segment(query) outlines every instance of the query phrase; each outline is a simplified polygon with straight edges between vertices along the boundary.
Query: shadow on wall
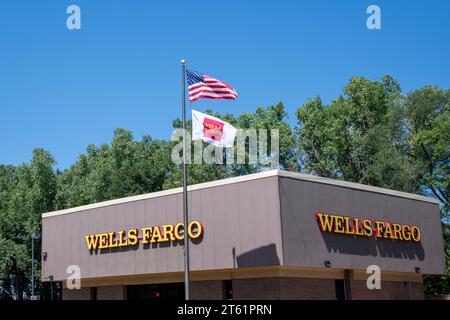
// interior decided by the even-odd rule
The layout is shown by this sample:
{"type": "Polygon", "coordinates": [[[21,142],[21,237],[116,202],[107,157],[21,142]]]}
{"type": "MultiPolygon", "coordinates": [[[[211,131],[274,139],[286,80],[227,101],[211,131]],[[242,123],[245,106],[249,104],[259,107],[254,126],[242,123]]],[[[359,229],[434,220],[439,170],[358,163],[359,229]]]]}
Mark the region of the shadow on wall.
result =
{"type": "Polygon", "coordinates": [[[328,251],[337,253],[358,255],[365,256],[369,256],[367,255],[403,259],[418,260],[422,261],[425,257],[425,252],[421,242],[409,242],[384,239],[376,239],[372,237],[361,237],[337,234],[321,233],[328,251]]]}
{"type": "Polygon", "coordinates": [[[269,244],[241,254],[236,257],[235,248],[233,248],[233,258],[234,256],[236,261],[237,267],[248,267],[265,266],[280,265],[280,261],[277,254],[276,245],[274,244],[269,244]]]}

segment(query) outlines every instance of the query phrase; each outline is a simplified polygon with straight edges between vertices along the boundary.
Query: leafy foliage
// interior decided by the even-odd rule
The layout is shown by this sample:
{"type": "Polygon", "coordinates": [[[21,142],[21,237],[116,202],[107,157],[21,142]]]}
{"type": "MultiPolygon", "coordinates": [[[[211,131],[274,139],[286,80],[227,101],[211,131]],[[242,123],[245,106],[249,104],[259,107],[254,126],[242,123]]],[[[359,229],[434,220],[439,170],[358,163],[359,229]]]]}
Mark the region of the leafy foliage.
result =
{"type": "Polygon", "coordinates": [[[171,142],[154,140],[148,136],[144,136],[141,141],[134,141],[131,131],[123,129],[116,129],[111,145],[104,144],[97,148],[93,145],[89,145],[86,154],[82,154],[77,162],[58,176],[58,190],[56,198],[57,209],[78,206],[86,204],[161,190],[165,180],[173,166],[170,158],[171,142]]]}
{"type": "Polygon", "coordinates": [[[411,192],[418,192],[414,180],[414,171],[407,163],[407,157],[398,146],[403,145],[406,138],[403,131],[402,118],[403,111],[400,101],[400,86],[391,77],[385,76],[382,81],[372,81],[362,78],[354,77],[344,89],[345,96],[341,96],[328,106],[323,105],[320,97],[310,100],[297,110],[298,130],[302,160],[305,170],[314,174],[355,182],[411,192]]]}
{"type": "MultiPolygon", "coordinates": [[[[55,162],[49,153],[41,149],[35,149],[30,165],[22,164],[17,167],[7,166],[0,166],[0,187],[2,191],[0,207],[0,277],[2,284],[10,284],[7,286],[3,285],[0,291],[1,296],[11,296],[16,295],[18,299],[22,299],[24,291],[28,291],[28,284],[31,271],[31,232],[40,229],[41,213],[53,210],[56,191],[56,175],[53,169],[55,162]]],[[[37,275],[40,269],[38,264],[37,275]]],[[[41,250],[38,245],[37,251],[41,250]]]]}

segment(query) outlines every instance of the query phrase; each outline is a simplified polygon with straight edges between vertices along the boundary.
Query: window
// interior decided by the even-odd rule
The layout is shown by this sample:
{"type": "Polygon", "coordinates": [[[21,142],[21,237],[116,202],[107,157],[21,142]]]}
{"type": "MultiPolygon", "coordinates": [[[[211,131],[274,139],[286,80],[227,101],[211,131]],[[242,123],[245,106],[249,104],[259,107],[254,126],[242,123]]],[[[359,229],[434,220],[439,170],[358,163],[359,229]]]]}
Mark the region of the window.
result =
{"type": "Polygon", "coordinates": [[[127,300],[138,300],[171,301],[179,301],[184,300],[184,283],[169,283],[167,284],[159,284],[137,285],[127,286],[127,300]]]}
{"type": "Polygon", "coordinates": [[[346,282],[342,279],[336,279],[335,282],[335,289],[336,299],[339,300],[346,300],[345,283],[346,282]]]}
{"type": "Polygon", "coordinates": [[[90,300],[97,300],[97,287],[91,287],[90,290],[90,300]]]}
{"type": "Polygon", "coordinates": [[[233,299],[233,295],[232,280],[224,280],[223,283],[223,298],[226,300],[231,300],[233,299]]]}

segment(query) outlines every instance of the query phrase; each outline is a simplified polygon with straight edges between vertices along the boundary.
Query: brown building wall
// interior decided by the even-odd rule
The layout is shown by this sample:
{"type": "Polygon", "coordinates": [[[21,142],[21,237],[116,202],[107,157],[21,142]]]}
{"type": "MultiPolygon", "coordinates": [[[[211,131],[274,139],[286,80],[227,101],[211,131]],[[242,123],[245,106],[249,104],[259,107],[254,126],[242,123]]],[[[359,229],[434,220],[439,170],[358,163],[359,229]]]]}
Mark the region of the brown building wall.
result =
{"type": "MultiPolygon", "coordinates": [[[[368,291],[362,278],[352,279],[351,286],[353,299],[423,299],[421,285],[416,282],[404,285],[399,274],[412,274],[419,268],[421,274],[441,274],[444,270],[444,262],[441,223],[437,204],[426,198],[304,175],[292,176],[275,171],[198,186],[192,186],[188,196],[190,219],[200,220],[204,228],[204,236],[190,246],[191,272],[228,271],[218,276],[209,276],[207,281],[192,282],[193,299],[223,299],[222,279],[232,279],[234,299],[336,299],[334,278],[340,277],[332,274],[318,277],[316,273],[293,273],[290,268],[324,268],[325,261],[330,262],[331,269],[364,270],[370,265],[378,265],[383,272],[397,273],[391,279],[399,282],[384,282],[382,291],[368,291]],[[419,225],[422,236],[421,241],[416,243],[321,232],[314,215],[321,212],[419,225]],[[249,279],[246,268],[286,267],[282,273],[254,274],[258,279],[249,279]],[[241,270],[241,275],[236,277],[228,275],[229,270],[241,270]]],[[[133,278],[132,284],[151,283],[138,277],[168,275],[183,272],[183,251],[179,244],[166,242],[153,246],[119,247],[92,252],[87,249],[85,235],[182,222],[182,196],[180,188],[158,193],[127,198],[43,215],[42,252],[46,253],[46,259],[42,261],[42,279],[53,277],[54,281],[64,281],[68,276],[66,270],[69,265],[80,266],[82,280],[90,279],[89,286],[98,286],[97,299],[124,299],[127,277],[133,278]]],[[[64,289],[65,299],[89,298],[93,294],[87,291],[69,291],[64,289]]]]}
{"type": "Polygon", "coordinates": [[[196,300],[220,300],[224,299],[223,294],[223,280],[209,280],[207,281],[195,281],[191,282],[190,287],[190,293],[191,299],[196,300]]]}
{"type": "MultiPolygon", "coordinates": [[[[42,249],[47,255],[47,259],[42,261],[42,278],[46,279],[51,275],[56,282],[68,278],[66,270],[69,265],[79,265],[82,278],[92,278],[146,274],[153,274],[183,271],[183,249],[176,243],[162,243],[157,246],[147,246],[115,248],[89,252],[85,239],[86,235],[159,225],[175,224],[183,220],[182,213],[182,194],[178,192],[172,194],[89,209],[43,218],[42,249]]],[[[266,178],[201,189],[189,192],[189,211],[191,220],[199,220],[204,226],[204,237],[190,246],[190,256],[191,270],[214,270],[241,267],[282,265],[281,229],[279,210],[278,187],[278,178],[275,176],[266,178]]]]}
{"type": "Polygon", "coordinates": [[[280,287],[279,278],[261,278],[259,279],[236,279],[232,281],[233,291],[233,299],[240,300],[252,299],[257,300],[275,300],[279,299],[280,295],[280,287]]]}
{"type": "Polygon", "coordinates": [[[71,290],[67,288],[63,288],[62,297],[63,300],[91,300],[91,288],[87,287],[79,289],[73,289],[71,290]]]}
{"type": "Polygon", "coordinates": [[[366,281],[356,280],[350,280],[351,292],[352,300],[424,300],[425,298],[422,283],[411,282],[391,281],[381,281],[381,290],[369,290],[366,285],[366,281]]]}
{"type": "MultiPolygon", "coordinates": [[[[279,277],[267,277],[269,278],[237,279],[232,280],[233,300],[336,300],[335,279],[301,278],[279,277]]],[[[350,279],[350,291],[352,300],[421,300],[425,299],[422,283],[402,281],[382,281],[381,286],[381,290],[369,290],[366,286],[366,281],[350,279]]],[[[191,282],[191,299],[196,300],[223,300],[223,280],[208,280],[206,281],[195,281],[191,282]]],[[[97,300],[122,300],[126,299],[126,286],[105,286],[101,287],[97,287],[97,300]]],[[[89,300],[93,298],[91,288],[83,288],[79,290],[70,290],[63,288],[63,300],[89,300]]]]}
{"type": "Polygon", "coordinates": [[[365,270],[369,265],[378,265],[382,271],[415,272],[416,267],[420,268],[422,274],[444,274],[444,265],[443,243],[439,208],[437,204],[384,194],[345,187],[281,177],[279,181],[283,245],[283,265],[293,265],[323,267],[325,261],[330,261],[331,267],[336,268],[365,270]],[[417,243],[410,241],[396,241],[392,240],[332,233],[321,232],[315,216],[317,212],[388,221],[398,223],[415,225],[419,226],[421,233],[421,241],[417,243]]]}
{"type": "MultiPolygon", "coordinates": [[[[259,279],[243,279],[233,280],[233,298],[237,300],[255,299],[268,300],[336,300],[335,279],[318,279],[296,278],[261,278],[259,279]]],[[[422,283],[412,282],[388,281],[382,281],[380,290],[369,290],[366,286],[366,282],[359,280],[350,280],[351,300],[421,300],[425,299],[422,283]]]]}
{"type": "Polygon", "coordinates": [[[97,290],[97,300],[122,300],[126,299],[126,287],[124,286],[107,286],[103,287],[98,287],[97,290]]]}
{"type": "MultiPolygon", "coordinates": [[[[277,176],[270,176],[262,178],[198,189],[189,193],[190,218],[200,220],[204,227],[204,236],[200,241],[190,246],[191,271],[195,271],[268,266],[295,266],[324,267],[324,261],[330,261],[332,268],[364,269],[373,264],[378,265],[384,271],[413,272],[417,266],[423,274],[441,274],[444,270],[442,233],[438,206],[434,203],[340,186],[277,176]],[[320,231],[314,215],[317,212],[331,213],[419,225],[423,239],[418,243],[326,233],[320,231]]],[[[183,271],[183,253],[180,246],[175,243],[164,243],[158,246],[125,247],[89,252],[86,245],[85,235],[180,222],[182,218],[182,195],[177,191],[167,194],[134,200],[91,208],[78,208],[72,213],[50,215],[43,218],[42,250],[47,258],[42,263],[42,279],[48,279],[51,275],[56,282],[67,278],[66,268],[70,265],[80,265],[82,278],[92,278],[176,272],[183,271]]]]}
{"type": "Polygon", "coordinates": [[[240,300],[252,299],[261,300],[298,300],[302,299],[315,300],[313,299],[331,300],[336,299],[335,296],[334,279],[317,279],[295,278],[260,278],[258,279],[239,279],[233,280],[233,299],[240,300]]]}
{"type": "Polygon", "coordinates": [[[280,299],[285,300],[300,300],[298,299],[307,300],[336,300],[335,287],[335,279],[322,279],[290,278],[280,278],[280,299]]]}

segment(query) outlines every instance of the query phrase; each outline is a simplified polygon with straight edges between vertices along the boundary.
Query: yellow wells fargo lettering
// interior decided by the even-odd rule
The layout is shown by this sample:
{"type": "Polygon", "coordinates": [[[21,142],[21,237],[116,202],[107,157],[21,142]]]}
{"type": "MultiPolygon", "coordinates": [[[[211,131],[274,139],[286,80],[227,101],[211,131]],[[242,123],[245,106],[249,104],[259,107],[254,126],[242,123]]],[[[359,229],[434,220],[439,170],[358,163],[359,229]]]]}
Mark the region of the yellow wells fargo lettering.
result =
{"type": "Polygon", "coordinates": [[[365,218],[348,217],[339,215],[323,213],[318,212],[316,216],[319,227],[322,232],[338,233],[342,234],[371,237],[396,240],[419,242],[421,239],[421,233],[419,227],[415,225],[402,224],[389,222],[390,221],[363,219],[365,218]]]}
{"type": "MultiPolygon", "coordinates": [[[[115,232],[102,233],[87,235],[85,237],[86,243],[89,250],[93,250],[138,245],[139,243],[150,244],[171,241],[180,241],[184,239],[184,223],[179,223],[174,225],[170,224],[159,226],[154,226],[130,229],[126,231],[122,230],[115,232]]],[[[188,234],[191,239],[195,239],[200,238],[203,234],[203,225],[198,221],[194,220],[189,223],[187,230],[188,234]]]]}

